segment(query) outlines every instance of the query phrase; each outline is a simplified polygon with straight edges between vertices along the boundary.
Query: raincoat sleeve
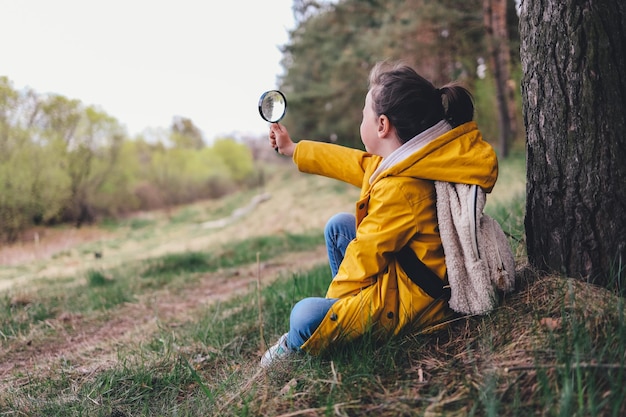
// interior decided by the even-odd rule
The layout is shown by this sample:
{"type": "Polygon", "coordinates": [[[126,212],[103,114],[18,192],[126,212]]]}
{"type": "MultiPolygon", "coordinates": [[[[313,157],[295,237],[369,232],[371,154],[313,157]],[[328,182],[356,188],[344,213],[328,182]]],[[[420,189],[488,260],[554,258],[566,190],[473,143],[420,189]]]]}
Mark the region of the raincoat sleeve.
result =
{"type": "Polygon", "coordinates": [[[297,143],[293,157],[293,161],[301,172],[329,177],[360,187],[362,186],[364,175],[368,169],[373,163],[377,163],[378,157],[360,150],[334,144],[304,140],[297,143]]]}

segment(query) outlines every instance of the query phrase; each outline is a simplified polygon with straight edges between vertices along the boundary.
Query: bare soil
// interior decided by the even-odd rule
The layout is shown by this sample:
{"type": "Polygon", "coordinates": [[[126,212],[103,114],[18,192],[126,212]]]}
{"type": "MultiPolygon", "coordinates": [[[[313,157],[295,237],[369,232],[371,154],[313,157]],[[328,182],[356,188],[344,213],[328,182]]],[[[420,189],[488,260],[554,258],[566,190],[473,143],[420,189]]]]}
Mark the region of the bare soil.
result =
{"type": "Polygon", "coordinates": [[[103,239],[107,234],[104,230],[96,227],[88,227],[62,229],[48,228],[34,228],[24,232],[17,243],[9,245],[0,246],[0,266],[12,266],[19,265],[24,263],[48,259],[54,255],[65,250],[69,250],[79,244],[103,239]]]}

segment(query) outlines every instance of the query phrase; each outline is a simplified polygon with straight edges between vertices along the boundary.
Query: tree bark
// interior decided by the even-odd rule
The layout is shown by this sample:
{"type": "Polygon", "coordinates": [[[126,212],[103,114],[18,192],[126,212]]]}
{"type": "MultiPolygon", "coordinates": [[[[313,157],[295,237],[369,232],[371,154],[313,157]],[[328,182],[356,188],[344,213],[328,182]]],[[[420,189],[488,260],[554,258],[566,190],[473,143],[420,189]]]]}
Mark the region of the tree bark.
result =
{"type": "Polygon", "coordinates": [[[625,49],[626,3],[622,0],[574,0],[567,2],[559,0],[523,0],[521,8],[520,21],[523,113],[527,134],[527,200],[525,224],[529,262],[538,269],[548,272],[558,272],[602,285],[620,284],[619,279],[624,277],[626,258],[626,53],[625,49]]]}

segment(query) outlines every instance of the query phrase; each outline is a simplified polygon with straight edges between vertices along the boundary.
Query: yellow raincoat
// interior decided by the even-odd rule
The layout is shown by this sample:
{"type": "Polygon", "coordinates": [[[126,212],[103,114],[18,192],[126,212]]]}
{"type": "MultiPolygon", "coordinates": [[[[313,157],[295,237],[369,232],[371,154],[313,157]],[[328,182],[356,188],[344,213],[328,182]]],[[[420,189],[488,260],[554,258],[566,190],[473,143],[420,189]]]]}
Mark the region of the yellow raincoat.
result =
{"type": "Polygon", "coordinates": [[[497,178],[497,157],[492,147],[483,138],[474,121],[468,122],[438,137],[401,162],[380,173],[370,185],[370,178],[383,158],[362,151],[337,145],[303,140],[297,144],[293,158],[300,171],[329,177],[361,187],[360,199],[356,204],[356,237],[347,247],[344,259],[325,296],[339,299],[331,308],[315,332],[301,348],[312,354],[318,354],[332,343],[342,343],[355,339],[369,330],[380,336],[396,334],[407,325],[425,327],[441,321],[451,313],[446,300],[435,300],[409,279],[395,259],[395,254],[408,244],[419,259],[442,279],[447,282],[443,249],[438,230],[434,181],[440,181],[480,185],[487,193],[492,190],[497,178]]]}

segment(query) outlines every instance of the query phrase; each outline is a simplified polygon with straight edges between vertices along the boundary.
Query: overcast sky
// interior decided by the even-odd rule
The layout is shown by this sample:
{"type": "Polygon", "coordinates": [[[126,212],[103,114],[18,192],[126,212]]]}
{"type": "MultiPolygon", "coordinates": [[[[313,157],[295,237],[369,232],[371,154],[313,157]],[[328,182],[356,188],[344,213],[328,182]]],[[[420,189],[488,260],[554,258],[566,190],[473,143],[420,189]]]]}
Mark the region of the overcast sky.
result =
{"type": "Polygon", "coordinates": [[[257,101],[262,92],[276,87],[276,77],[282,72],[279,47],[288,42],[288,30],[293,28],[292,0],[245,0],[241,1],[183,0],[0,0],[0,75],[7,76],[16,90],[28,87],[39,93],[55,93],[98,107],[124,125],[131,137],[147,128],[168,128],[174,116],[189,117],[208,139],[235,133],[266,133],[268,125],[258,116],[257,101]]]}

